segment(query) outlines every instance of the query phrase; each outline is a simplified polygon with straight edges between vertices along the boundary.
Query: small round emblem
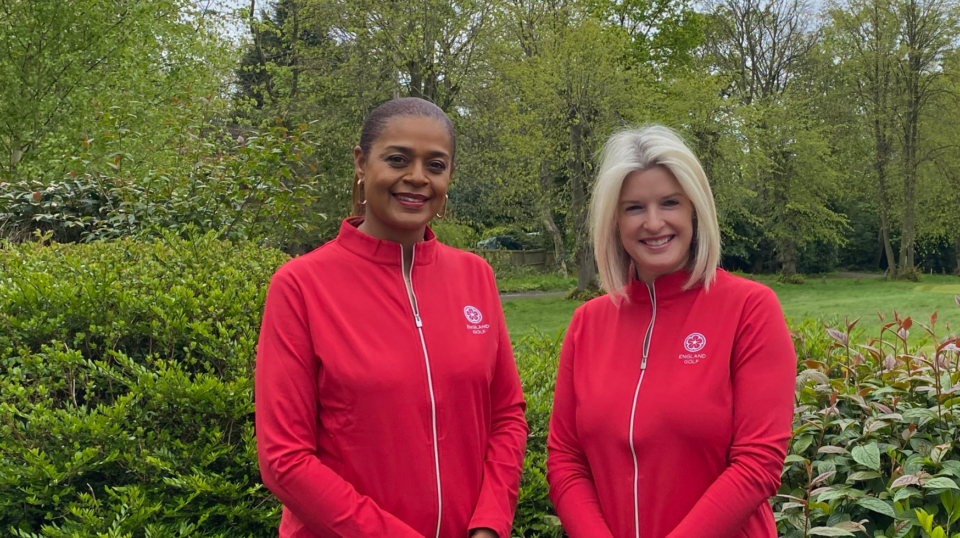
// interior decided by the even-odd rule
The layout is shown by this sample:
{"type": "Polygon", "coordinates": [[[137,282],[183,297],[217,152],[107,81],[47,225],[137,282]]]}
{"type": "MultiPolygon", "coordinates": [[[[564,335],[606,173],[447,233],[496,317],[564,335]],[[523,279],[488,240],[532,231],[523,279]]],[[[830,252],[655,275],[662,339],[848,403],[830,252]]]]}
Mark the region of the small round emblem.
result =
{"type": "Polygon", "coordinates": [[[466,306],[463,311],[466,318],[470,323],[476,324],[481,322],[483,318],[482,313],[476,307],[470,306],[466,306]]]}
{"type": "Polygon", "coordinates": [[[701,350],[705,347],[706,341],[704,335],[697,333],[691,333],[684,341],[684,346],[687,351],[692,353],[697,352],[701,350]]]}

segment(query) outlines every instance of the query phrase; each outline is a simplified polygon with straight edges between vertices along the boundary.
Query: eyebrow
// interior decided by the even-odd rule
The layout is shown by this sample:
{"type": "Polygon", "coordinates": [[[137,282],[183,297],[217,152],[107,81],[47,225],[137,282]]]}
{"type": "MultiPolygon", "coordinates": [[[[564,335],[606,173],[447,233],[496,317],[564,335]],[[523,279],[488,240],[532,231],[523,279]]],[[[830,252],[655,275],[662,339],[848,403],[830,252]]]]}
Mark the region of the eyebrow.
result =
{"type": "MultiPolygon", "coordinates": [[[[676,197],[684,196],[683,192],[678,191],[661,197],[660,200],[663,200],[676,197]]],[[[642,203],[641,201],[635,200],[626,200],[619,202],[622,204],[633,204],[642,203]]]]}
{"type": "MultiPolygon", "coordinates": [[[[391,145],[385,147],[382,153],[385,153],[389,151],[397,151],[408,154],[412,153],[411,149],[407,147],[398,145],[391,145]]],[[[449,158],[449,154],[445,151],[435,150],[427,153],[427,158],[433,158],[438,157],[449,158]]]]}

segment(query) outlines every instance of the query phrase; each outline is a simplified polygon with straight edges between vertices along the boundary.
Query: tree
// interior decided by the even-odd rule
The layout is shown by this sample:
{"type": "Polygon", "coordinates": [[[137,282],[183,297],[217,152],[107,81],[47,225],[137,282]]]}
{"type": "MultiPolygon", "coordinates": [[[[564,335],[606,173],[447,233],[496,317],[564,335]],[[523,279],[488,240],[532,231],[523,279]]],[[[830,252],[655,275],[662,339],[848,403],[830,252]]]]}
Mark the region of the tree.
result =
{"type": "Polygon", "coordinates": [[[726,93],[740,104],[736,115],[743,148],[748,154],[744,173],[755,194],[756,213],[762,221],[762,234],[773,246],[783,278],[789,279],[796,273],[799,251],[805,244],[819,240],[840,241],[844,219],[829,207],[828,200],[836,185],[826,134],[819,119],[809,113],[814,102],[822,97],[815,88],[803,83],[810,71],[811,55],[819,44],[820,29],[813,24],[808,5],[800,0],[725,0],[714,6],[708,42],[708,55],[713,58],[714,67],[729,77],[730,83],[726,93]]]}
{"type": "Polygon", "coordinates": [[[587,210],[595,156],[603,141],[618,123],[629,103],[625,89],[631,87],[632,75],[625,70],[621,61],[626,45],[625,36],[611,31],[586,13],[577,3],[561,1],[542,3],[519,0],[510,4],[510,26],[518,53],[504,71],[520,90],[519,104],[531,124],[527,129],[529,133],[541,133],[537,157],[531,161],[528,175],[540,188],[540,217],[553,236],[556,250],[560,250],[559,229],[553,219],[554,179],[559,177],[569,198],[566,218],[573,240],[573,252],[578,274],[578,290],[596,287],[596,269],[592,246],[590,242],[587,210]]]}
{"type": "Polygon", "coordinates": [[[844,4],[832,7],[829,12],[834,28],[834,50],[841,54],[844,70],[849,74],[845,86],[852,90],[853,106],[861,111],[872,136],[872,172],[876,185],[876,202],[879,224],[879,237],[888,265],[888,274],[895,275],[897,263],[891,240],[892,203],[889,184],[895,152],[894,130],[897,112],[896,68],[897,64],[899,23],[894,4],[891,0],[851,0],[844,4]]]}
{"type": "Polygon", "coordinates": [[[212,96],[226,81],[223,69],[226,48],[217,33],[218,14],[187,0],[67,0],[52,2],[0,0],[0,92],[0,178],[11,180],[21,177],[56,177],[66,171],[56,163],[80,145],[80,140],[98,137],[102,111],[125,117],[124,130],[164,128],[162,117],[170,118],[175,98],[189,92],[191,96],[212,96]]]}
{"type": "Polygon", "coordinates": [[[924,209],[918,215],[917,223],[918,237],[941,238],[944,243],[952,244],[954,251],[953,269],[955,274],[960,275],[960,191],[960,50],[955,49],[944,55],[942,64],[943,76],[939,85],[939,91],[931,97],[930,108],[937,112],[937,121],[928,122],[924,135],[930,158],[921,166],[922,176],[926,176],[918,193],[918,206],[924,209]]]}
{"type": "Polygon", "coordinates": [[[642,67],[657,73],[667,70],[691,67],[694,59],[692,52],[703,43],[704,17],[694,9],[690,2],[683,0],[587,0],[589,13],[627,35],[628,40],[624,60],[628,66],[642,67]]]}
{"type": "Polygon", "coordinates": [[[897,3],[901,24],[902,59],[898,64],[898,78],[902,88],[904,104],[900,120],[900,129],[903,147],[902,157],[903,169],[903,202],[904,206],[901,233],[901,243],[898,273],[901,277],[915,278],[916,208],[916,195],[919,167],[924,159],[920,154],[922,116],[936,90],[936,85],[942,74],[940,65],[955,36],[956,25],[950,16],[946,2],[942,0],[902,0],[897,3]]]}

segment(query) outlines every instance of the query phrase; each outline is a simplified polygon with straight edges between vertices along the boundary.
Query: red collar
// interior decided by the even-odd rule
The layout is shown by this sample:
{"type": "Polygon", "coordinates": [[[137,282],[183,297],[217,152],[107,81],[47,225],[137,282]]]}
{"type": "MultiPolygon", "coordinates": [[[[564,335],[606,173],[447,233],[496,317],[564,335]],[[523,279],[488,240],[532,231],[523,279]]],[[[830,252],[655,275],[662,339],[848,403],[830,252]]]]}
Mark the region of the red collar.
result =
{"type": "MultiPolygon", "coordinates": [[[[378,239],[368,235],[359,230],[358,226],[363,222],[363,217],[350,217],[342,221],[336,241],[347,250],[376,264],[402,266],[402,247],[399,243],[378,239]]],[[[424,240],[414,245],[414,266],[430,264],[435,260],[438,242],[433,231],[427,226],[424,236],[424,240]]]]}
{"type": "Polygon", "coordinates": [[[675,297],[688,291],[694,291],[702,288],[702,283],[698,282],[688,290],[683,289],[690,277],[690,273],[685,270],[678,270],[672,273],[658,277],[654,281],[650,286],[634,277],[634,272],[631,264],[630,273],[631,277],[627,285],[627,294],[631,302],[639,304],[651,304],[651,290],[655,295],[658,302],[675,297]]]}

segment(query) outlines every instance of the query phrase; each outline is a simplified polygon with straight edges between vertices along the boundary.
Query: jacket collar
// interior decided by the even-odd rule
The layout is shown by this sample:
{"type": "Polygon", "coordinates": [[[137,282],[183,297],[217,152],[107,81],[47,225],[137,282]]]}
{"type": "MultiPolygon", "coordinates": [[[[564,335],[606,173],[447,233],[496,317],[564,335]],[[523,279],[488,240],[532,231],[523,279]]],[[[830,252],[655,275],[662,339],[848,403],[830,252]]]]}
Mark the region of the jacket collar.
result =
{"type": "MultiPolygon", "coordinates": [[[[702,283],[699,282],[687,290],[682,289],[690,277],[690,272],[683,270],[678,270],[672,273],[656,278],[651,285],[655,292],[657,302],[670,299],[686,292],[693,292],[702,288],[702,283]]],[[[631,263],[630,270],[630,280],[627,285],[627,294],[631,302],[639,304],[651,304],[651,295],[647,284],[637,279],[631,263]]]]}
{"type": "MultiPolygon", "coordinates": [[[[362,232],[357,228],[363,221],[363,217],[351,217],[342,221],[336,241],[347,250],[375,264],[402,266],[402,247],[399,243],[377,239],[362,232]]],[[[438,242],[433,231],[428,226],[424,236],[424,240],[414,245],[414,265],[418,266],[433,263],[436,257],[438,242]]]]}

